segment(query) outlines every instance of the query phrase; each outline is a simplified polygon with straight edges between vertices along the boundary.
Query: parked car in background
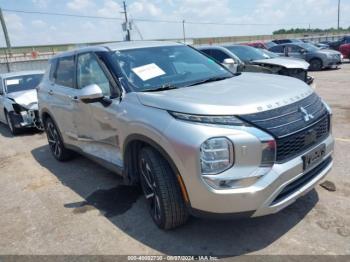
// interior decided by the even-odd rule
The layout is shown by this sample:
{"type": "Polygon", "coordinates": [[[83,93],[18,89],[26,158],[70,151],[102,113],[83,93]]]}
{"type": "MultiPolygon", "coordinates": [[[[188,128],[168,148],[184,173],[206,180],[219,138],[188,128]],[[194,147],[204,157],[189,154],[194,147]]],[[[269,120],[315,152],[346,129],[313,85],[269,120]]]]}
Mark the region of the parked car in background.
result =
{"type": "Polygon", "coordinates": [[[235,75],[224,67],[193,48],[179,43],[136,41],[94,46],[59,54],[51,59],[46,73],[38,89],[40,115],[44,123],[51,152],[56,159],[62,161],[70,159],[74,150],[85,154],[107,167],[122,175],[128,184],[140,184],[154,222],[162,229],[169,229],[184,224],[190,214],[201,216],[216,216],[243,215],[247,217],[256,217],[278,212],[312,189],[331,170],[334,141],[331,134],[331,112],[329,107],[308,85],[294,78],[269,74],[244,73],[235,75]]]}
{"type": "Polygon", "coordinates": [[[245,45],[261,49],[269,49],[267,48],[271,47],[271,45],[267,45],[265,42],[259,41],[257,42],[251,42],[245,43],[241,43],[241,45],[245,45]]]}
{"type": "Polygon", "coordinates": [[[344,44],[350,44],[350,36],[345,36],[340,39],[336,41],[330,42],[329,43],[330,48],[331,48],[335,50],[339,51],[340,46],[344,44]]]}
{"type": "Polygon", "coordinates": [[[350,44],[344,44],[340,46],[339,50],[343,56],[344,59],[350,59],[350,44]]]}
{"type": "Polygon", "coordinates": [[[278,45],[271,48],[268,50],[282,56],[298,58],[303,59],[310,64],[310,70],[320,70],[324,68],[337,68],[341,63],[341,53],[337,51],[324,49],[320,49],[312,45],[305,43],[302,42],[298,43],[290,43],[278,45]]]}
{"type": "Polygon", "coordinates": [[[309,64],[303,60],[297,59],[291,59],[285,58],[261,49],[257,49],[253,47],[241,45],[232,45],[223,47],[217,46],[200,47],[199,49],[222,64],[227,65],[226,60],[232,58],[238,64],[237,71],[240,72],[253,72],[270,73],[291,76],[297,78],[310,84],[312,83],[312,78],[308,78],[307,71],[309,64]]]}
{"type": "Polygon", "coordinates": [[[0,74],[0,121],[7,124],[12,134],[17,134],[20,130],[25,128],[40,127],[40,121],[38,115],[38,111],[37,92],[36,88],[42,79],[44,72],[42,71],[23,71],[19,72],[0,74]]]}
{"type": "Polygon", "coordinates": [[[246,72],[269,73],[273,73],[269,69],[258,65],[250,64],[245,64],[242,60],[229,50],[225,47],[219,46],[215,46],[212,45],[208,46],[201,46],[197,48],[199,50],[211,58],[228,68],[231,72],[236,73],[246,72]]]}

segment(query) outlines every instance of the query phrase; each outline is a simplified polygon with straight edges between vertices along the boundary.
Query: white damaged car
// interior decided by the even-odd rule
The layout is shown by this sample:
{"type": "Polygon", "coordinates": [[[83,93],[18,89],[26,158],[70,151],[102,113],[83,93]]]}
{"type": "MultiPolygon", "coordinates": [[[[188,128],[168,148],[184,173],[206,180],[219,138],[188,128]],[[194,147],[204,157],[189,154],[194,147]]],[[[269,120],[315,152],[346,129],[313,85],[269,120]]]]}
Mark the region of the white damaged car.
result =
{"type": "Polygon", "coordinates": [[[36,88],[42,79],[44,72],[42,71],[23,71],[21,72],[16,72],[0,74],[0,122],[7,124],[12,134],[17,134],[22,128],[31,128],[35,127],[40,129],[40,121],[38,115],[38,105],[37,92],[36,88]]]}

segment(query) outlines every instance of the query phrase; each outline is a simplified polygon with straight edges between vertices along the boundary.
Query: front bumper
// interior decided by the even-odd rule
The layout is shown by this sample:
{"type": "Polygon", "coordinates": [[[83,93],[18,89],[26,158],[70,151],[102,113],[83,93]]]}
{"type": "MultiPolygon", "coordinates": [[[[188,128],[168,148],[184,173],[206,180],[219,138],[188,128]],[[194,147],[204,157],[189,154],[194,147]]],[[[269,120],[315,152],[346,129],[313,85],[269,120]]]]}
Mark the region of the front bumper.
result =
{"type": "MultiPolygon", "coordinates": [[[[255,217],[275,213],[289,205],[297,199],[311,190],[331,169],[333,163],[331,159],[334,146],[334,139],[330,135],[320,143],[313,146],[301,154],[286,162],[274,165],[268,172],[251,185],[245,187],[241,187],[230,189],[215,189],[206,183],[200,173],[200,164],[198,160],[198,147],[201,141],[205,140],[200,131],[194,133],[198,134],[194,137],[188,136],[182,142],[178,141],[168,147],[174,161],[176,163],[186,187],[190,203],[188,203],[190,210],[195,215],[202,214],[219,217],[229,217],[243,214],[246,216],[255,217]],[[311,151],[320,144],[325,144],[326,152],[321,162],[330,161],[313,175],[280,199],[279,194],[295,181],[306,175],[310,174],[315,167],[306,173],[303,170],[303,165],[302,156],[311,151]],[[170,150],[178,151],[176,153],[170,150]]],[[[260,142],[255,135],[251,135],[246,132],[231,130],[229,135],[225,133],[225,129],[214,129],[208,132],[211,128],[207,126],[205,136],[212,137],[212,133],[218,136],[225,136],[232,140],[235,146],[235,155],[236,163],[232,168],[218,175],[222,177],[232,178],[254,173],[258,170],[261,157],[258,153],[261,148],[254,145],[260,146],[260,142]]],[[[168,137],[178,137],[180,131],[175,127],[170,126],[168,130],[168,137]]],[[[203,128],[199,125],[192,125],[199,130],[203,128]]]]}
{"type": "MultiPolygon", "coordinates": [[[[225,190],[225,193],[220,190],[210,190],[205,198],[206,203],[206,207],[204,211],[211,213],[218,213],[222,215],[229,215],[229,213],[246,213],[252,217],[256,217],[275,213],[286,207],[305,194],[314,188],[317,183],[324,178],[331,169],[333,164],[332,155],[334,143],[333,139],[330,135],[326,140],[321,143],[326,143],[326,155],[318,165],[305,173],[303,171],[303,163],[301,155],[283,164],[275,164],[271,171],[263,177],[255,184],[248,188],[225,190]],[[310,178],[306,180],[288,193],[279,198],[279,196],[285,189],[295,181],[310,174],[310,178]],[[312,174],[314,170],[317,174],[312,174]]],[[[312,150],[316,145],[306,152],[304,154],[312,150]]]]}
{"type": "Polygon", "coordinates": [[[325,68],[333,67],[334,68],[341,64],[341,60],[340,57],[338,58],[329,58],[325,59],[324,63],[323,61],[324,64],[323,64],[325,68]]]}
{"type": "Polygon", "coordinates": [[[36,110],[29,110],[27,111],[23,111],[19,113],[16,113],[16,111],[13,115],[13,119],[14,123],[13,123],[15,128],[30,128],[35,127],[37,126],[39,122],[38,117],[38,111],[36,110]]]}

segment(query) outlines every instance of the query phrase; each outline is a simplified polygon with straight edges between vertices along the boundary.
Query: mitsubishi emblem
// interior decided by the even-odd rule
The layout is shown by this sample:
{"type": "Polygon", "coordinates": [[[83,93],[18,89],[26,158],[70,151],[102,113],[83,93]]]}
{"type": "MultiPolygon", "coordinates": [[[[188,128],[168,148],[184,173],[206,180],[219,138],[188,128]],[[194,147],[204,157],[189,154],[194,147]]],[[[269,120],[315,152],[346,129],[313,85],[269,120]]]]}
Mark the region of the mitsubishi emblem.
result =
{"type": "Polygon", "coordinates": [[[308,113],[306,109],[304,107],[300,107],[299,109],[300,111],[303,115],[304,121],[307,122],[315,117],[311,114],[309,113],[308,113]]]}

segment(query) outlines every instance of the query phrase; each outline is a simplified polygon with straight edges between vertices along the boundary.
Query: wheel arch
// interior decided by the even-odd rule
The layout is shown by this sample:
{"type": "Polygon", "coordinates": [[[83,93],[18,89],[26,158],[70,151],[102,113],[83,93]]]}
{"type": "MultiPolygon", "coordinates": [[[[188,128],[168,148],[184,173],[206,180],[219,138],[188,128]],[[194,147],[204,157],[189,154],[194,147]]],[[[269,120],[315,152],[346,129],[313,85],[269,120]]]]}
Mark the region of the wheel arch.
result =
{"type": "Polygon", "coordinates": [[[183,196],[186,203],[189,204],[189,199],[187,191],[181,175],[175,163],[171,157],[161,145],[152,139],[146,136],[139,134],[132,134],[127,137],[123,145],[124,167],[124,172],[123,176],[129,184],[134,184],[138,183],[138,182],[137,157],[138,150],[145,146],[149,146],[156,150],[165,160],[169,163],[170,167],[177,179],[183,196]]]}
{"type": "MultiPolygon", "coordinates": [[[[132,163],[128,162],[129,158],[131,158],[135,157],[136,150],[142,148],[140,147],[149,146],[153,148],[159,152],[168,162],[171,167],[173,172],[176,174],[180,174],[179,171],[171,157],[169,155],[164,148],[155,141],[146,136],[139,134],[132,134],[127,137],[124,142],[123,147],[124,165],[126,166],[132,163]]],[[[136,165],[132,165],[133,167],[136,165]]]]}
{"type": "Polygon", "coordinates": [[[51,118],[54,122],[54,120],[52,116],[49,112],[48,110],[44,109],[42,111],[41,109],[40,116],[41,120],[44,124],[45,122],[48,118],[51,118]]]}
{"type": "Polygon", "coordinates": [[[64,137],[63,137],[60,129],[59,126],[52,115],[48,110],[44,109],[42,109],[40,113],[40,118],[42,122],[44,129],[46,129],[46,124],[45,122],[48,118],[51,119],[57,128],[57,130],[63,142],[63,144],[65,144],[64,141],[64,137]]]}

